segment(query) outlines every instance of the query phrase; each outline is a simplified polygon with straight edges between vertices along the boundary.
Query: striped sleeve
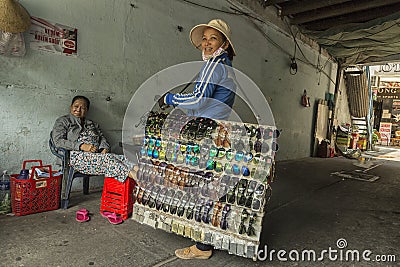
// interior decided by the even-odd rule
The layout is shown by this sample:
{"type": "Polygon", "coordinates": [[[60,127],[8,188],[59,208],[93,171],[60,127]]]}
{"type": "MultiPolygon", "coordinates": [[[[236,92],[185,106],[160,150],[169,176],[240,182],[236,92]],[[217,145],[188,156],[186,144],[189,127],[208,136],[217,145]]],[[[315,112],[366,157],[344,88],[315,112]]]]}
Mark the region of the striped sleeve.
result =
{"type": "Polygon", "coordinates": [[[192,93],[182,94],[168,94],[166,97],[166,103],[170,105],[179,105],[183,108],[188,109],[197,109],[202,103],[206,98],[211,98],[217,85],[226,70],[222,67],[221,58],[213,58],[207,62],[203,68],[197,81],[195,85],[192,93]]]}

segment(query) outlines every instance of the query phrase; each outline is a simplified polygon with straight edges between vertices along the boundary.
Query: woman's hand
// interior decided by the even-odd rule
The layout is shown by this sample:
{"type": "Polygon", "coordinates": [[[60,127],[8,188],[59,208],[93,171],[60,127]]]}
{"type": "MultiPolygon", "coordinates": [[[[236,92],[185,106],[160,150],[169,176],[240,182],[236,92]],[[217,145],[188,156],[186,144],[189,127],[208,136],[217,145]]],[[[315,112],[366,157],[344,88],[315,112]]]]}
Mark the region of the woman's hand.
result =
{"type": "Polygon", "coordinates": [[[96,146],[89,144],[82,144],[80,147],[81,150],[87,152],[91,152],[93,153],[97,152],[98,148],[96,146]]]}
{"type": "Polygon", "coordinates": [[[107,150],[109,149],[104,149],[100,152],[103,154],[110,152],[107,150]]]}

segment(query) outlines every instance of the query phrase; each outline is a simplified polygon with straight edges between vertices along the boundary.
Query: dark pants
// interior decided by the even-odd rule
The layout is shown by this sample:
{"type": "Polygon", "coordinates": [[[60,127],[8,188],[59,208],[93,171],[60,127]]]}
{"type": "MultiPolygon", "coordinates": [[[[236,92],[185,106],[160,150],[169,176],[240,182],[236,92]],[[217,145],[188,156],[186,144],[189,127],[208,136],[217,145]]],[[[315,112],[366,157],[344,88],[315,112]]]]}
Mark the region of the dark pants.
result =
{"type": "Polygon", "coordinates": [[[199,243],[201,242],[196,242],[196,248],[202,251],[208,251],[213,249],[213,246],[207,244],[199,243]]]}

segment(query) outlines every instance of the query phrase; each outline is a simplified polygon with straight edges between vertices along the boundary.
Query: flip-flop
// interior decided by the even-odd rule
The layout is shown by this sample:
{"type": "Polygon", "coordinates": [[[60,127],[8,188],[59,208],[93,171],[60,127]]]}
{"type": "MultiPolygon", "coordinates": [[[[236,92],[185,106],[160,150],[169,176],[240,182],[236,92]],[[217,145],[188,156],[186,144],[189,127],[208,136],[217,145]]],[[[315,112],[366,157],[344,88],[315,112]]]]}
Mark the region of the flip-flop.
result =
{"type": "Polygon", "coordinates": [[[115,213],[112,213],[108,215],[107,218],[110,223],[115,225],[119,224],[123,222],[123,219],[115,213]]]}
{"type": "Polygon", "coordinates": [[[101,217],[108,218],[108,216],[114,214],[111,212],[106,211],[102,211],[99,213],[103,216],[101,217]]]}
{"type": "Polygon", "coordinates": [[[88,210],[84,209],[81,209],[76,212],[76,221],[81,222],[85,222],[90,220],[89,214],[88,210]]]}

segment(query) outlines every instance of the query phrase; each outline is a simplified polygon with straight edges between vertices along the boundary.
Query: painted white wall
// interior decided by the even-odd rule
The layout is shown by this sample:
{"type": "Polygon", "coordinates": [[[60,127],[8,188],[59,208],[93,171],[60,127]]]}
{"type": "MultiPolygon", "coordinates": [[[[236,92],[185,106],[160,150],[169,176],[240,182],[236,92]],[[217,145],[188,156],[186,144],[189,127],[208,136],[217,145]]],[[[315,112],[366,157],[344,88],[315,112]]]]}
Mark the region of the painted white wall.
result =
{"type": "MultiPolygon", "coordinates": [[[[233,65],[252,79],[261,89],[273,111],[277,127],[283,131],[279,140],[280,150],[277,155],[278,160],[292,159],[310,156],[313,137],[314,103],[319,99],[324,99],[326,92],[333,93],[336,70],[337,66],[317,51],[300,42],[301,49],[310,64],[321,66],[326,74],[301,61],[306,61],[297,48],[298,73],[294,76],[289,73],[290,59],[294,51],[293,38],[276,27],[256,22],[257,28],[250,18],[207,9],[178,0],[159,1],[155,0],[68,0],[20,0],[21,4],[34,16],[78,28],[78,58],[72,58],[29,49],[28,43],[26,56],[21,58],[0,57],[0,118],[2,123],[0,129],[0,170],[7,169],[14,173],[19,172],[23,159],[41,159],[47,163],[55,163],[55,158],[48,149],[48,136],[56,118],[69,112],[70,101],[75,94],[83,94],[90,98],[92,103],[89,118],[99,122],[110,142],[114,152],[122,152],[117,143],[121,141],[121,128],[126,107],[137,88],[152,75],[169,66],[187,61],[200,60],[200,52],[191,45],[188,37],[190,29],[198,23],[205,23],[214,18],[222,18],[230,24],[233,32],[233,42],[237,51],[233,65]],[[313,107],[307,108],[301,106],[300,99],[306,88],[313,107]],[[182,31],[178,31],[178,26],[184,27],[182,31]]],[[[194,1],[220,10],[231,11],[229,1],[194,1]]]]}

